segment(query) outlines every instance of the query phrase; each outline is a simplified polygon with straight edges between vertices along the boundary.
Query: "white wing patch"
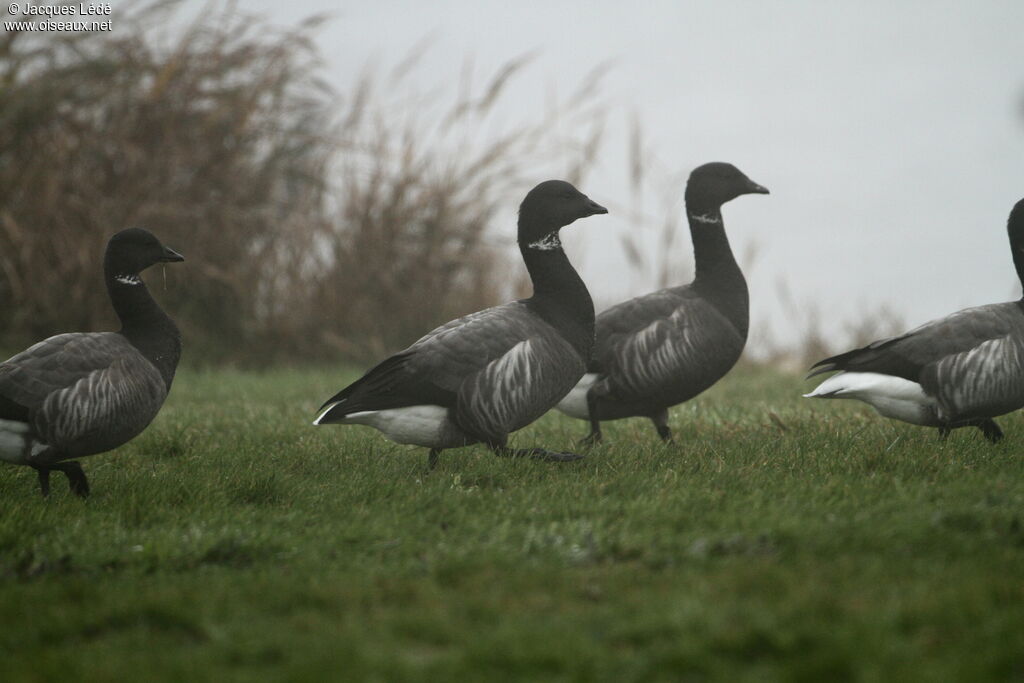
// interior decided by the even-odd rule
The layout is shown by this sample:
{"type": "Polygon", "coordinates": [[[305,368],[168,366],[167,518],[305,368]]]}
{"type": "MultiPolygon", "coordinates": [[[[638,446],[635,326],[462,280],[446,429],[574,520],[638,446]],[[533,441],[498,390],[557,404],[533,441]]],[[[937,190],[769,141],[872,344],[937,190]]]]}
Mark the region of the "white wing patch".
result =
{"type": "Polygon", "coordinates": [[[88,432],[118,424],[124,412],[146,407],[155,408],[140,425],[144,427],[157,413],[162,401],[153,401],[149,407],[145,405],[147,398],[156,398],[151,395],[152,387],[145,377],[138,377],[128,372],[118,373],[118,382],[114,381],[110,369],[95,370],[70,386],[50,394],[44,402],[41,411],[47,418],[45,438],[57,447],[72,443],[88,432]]]}
{"type": "Polygon", "coordinates": [[[589,411],[586,397],[590,389],[600,376],[596,373],[586,373],[581,379],[557,405],[556,408],[561,412],[572,417],[585,420],[589,419],[589,411]]]}
{"type": "Polygon", "coordinates": [[[877,373],[853,372],[841,372],[827,379],[803,397],[812,398],[845,398],[859,400],[870,405],[883,416],[922,426],[937,426],[939,422],[937,415],[937,402],[935,398],[927,395],[920,384],[898,377],[877,373]]]}
{"type": "Polygon", "coordinates": [[[954,419],[964,413],[989,413],[993,416],[1019,408],[1024,401],[1022,390],[1024,383],[1024,354],[1019,343],[1009,336],[1005,336],[987,341],[966,352],[945,358],[937,364],[938,392],[943,406],[952,413],[949,418],[954,419]]]}
{"type": "Polygon", "coordinates": [[[490,391],[478,391],[471,405],[471,411],[484,418],[486,423],[501,425],[507,428],[516,422],[522,407],[530,402],[533,373],[534,353],[531,340],[525,340],[518,343],[503,355],[488,365],[483,374],[490,379],[490,391]]]}
{"type": "Polygon", "coordinates": [[[374,411],[362,411],[348,415],[340,424],[360,424],[370,426],[381,432],[389,439],[397,443],[435,448],[444,446],[443,440],[444,426],[448,418],[448,409],[438,405],[417,405],[407,407],[374,411]]]}
{"type": "Polygon", "coordinates": [[[682,309],[678,309],[666,320],[657,320],[624,341],[617,354],[621,372],[618,380],[632,393],[641,394],[651,387],[657,386],[679,374],[679,368],[695,355],[692,325],[684,323],[685,314],[682,309]]]}
{"type": "MultiPolygon", "coordinates": [[[[584,370],[582,361],[574,354],[567,353],[560,359],[560,348],[551,346],[549,341],[531,338],[518,343],[467,381],[459,390],[459,420],[465,420],[473,434],[503,435],[519,429],[541,416],[563,398],[584,370]],[[578,364],[578,374],[575,368],[568,364],[578,364]]],[[[571,348],[565,343],[566,352],[571,348]]]]}

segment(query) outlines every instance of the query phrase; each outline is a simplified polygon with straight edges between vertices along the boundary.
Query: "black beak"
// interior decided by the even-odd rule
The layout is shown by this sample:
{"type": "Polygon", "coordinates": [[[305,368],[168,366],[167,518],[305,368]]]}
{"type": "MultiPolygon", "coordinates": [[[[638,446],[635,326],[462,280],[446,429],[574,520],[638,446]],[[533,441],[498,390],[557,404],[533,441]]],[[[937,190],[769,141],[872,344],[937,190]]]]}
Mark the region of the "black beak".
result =
{"type": "Polygon", "coordinates": [[[591,200],[588,197],[587,202],[587,208],[589,212],[588,215],[603,214],[607,214],[608,210],[604,207],[591,200]]]}
{"type": "Polygon", "coordinates": [[[766,194],[770,194],[768,189],[748,179],[748,186],[747,193],[766,194]]]}
{"type": "Polygon", "coordinates": [[[163,262],[181,262],[185,260],[181,254],[170,248],[165,246],[163,249],[163,255],[160,261],[163,262]]]}

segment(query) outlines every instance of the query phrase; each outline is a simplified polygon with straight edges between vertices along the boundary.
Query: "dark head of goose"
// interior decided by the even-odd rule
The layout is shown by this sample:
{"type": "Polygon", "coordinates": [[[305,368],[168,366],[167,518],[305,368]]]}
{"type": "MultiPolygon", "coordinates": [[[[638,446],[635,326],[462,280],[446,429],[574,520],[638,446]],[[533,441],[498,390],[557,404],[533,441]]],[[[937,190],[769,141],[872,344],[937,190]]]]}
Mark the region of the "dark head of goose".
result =
{"type": "Polygon", "coordinates": [[[568,182],[559,180],[550,180],[541,183],[532,189],[527,195],[520,206],[519,215],[518,240],[521,247],[542,250],[546,250],[559,247],[558,230],[578,219],[597,214],[608,214],[607,209],[591,200],[568,182]]]}
{"type": "Polygon", "coordinates": [[[685,201],[691,219],[701,223],[720,223],[719,212],[721,205],[744,194],[770,194],[768,189],[752,181],[742,172],[731,164],[723,162],[713,162],[699,166],[691,172],[686,188],[685,201]]]}
{"type": "Polygon", "coordinates": [[[1010,213],[1007,224],[1007,231],[1011,249],[1012,259],[1020,282],[1024,285],[1024,199],[1021,199],[1015,204],[1010,213]]]}
{"type": "Polygon", "coordinates": [[[109,240],[105,254],[104,264],[105,270],[114,282],[127,285],[136,285],[142,283],[137,274],[157,263],[184,261],[184,257],[174,250],[164,246],[152,233],[140,228],[130,228],[117,233],[109,240]]]}
{"type": "Polygon", "coordinates": [[[1007,226],[1008,232],[1012,238],[1024,238],[1024,197],[1015,204],[1010,213],[1007,226]]]}

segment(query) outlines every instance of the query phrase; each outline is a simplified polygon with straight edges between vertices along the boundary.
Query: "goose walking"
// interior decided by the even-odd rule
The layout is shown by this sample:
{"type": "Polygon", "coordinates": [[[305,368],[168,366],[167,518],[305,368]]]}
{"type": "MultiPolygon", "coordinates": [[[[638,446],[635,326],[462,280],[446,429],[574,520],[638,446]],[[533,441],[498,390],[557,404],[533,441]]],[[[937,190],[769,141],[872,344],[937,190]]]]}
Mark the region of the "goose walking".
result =
{"type": "Polygon", "coordinates": [[[114,235],[107,244],[103,269],[111,303],[123,326],[119,332],[61,334],[48,338],[0,364],[0,459],[12,463],[36,468],[42,494],[48,495],[50,470],[60,470],[67,476],[72,492],[85,498],[89,492],[88,481],[79,463],[71,459],[109,451],[129,441],[144,430],[159,411],[169,391],[180,355],[180,337],[177,327],[152,298],[139,274],[155,263],[184,261],[183,257],[143,229],[128,229],[114,235]]]}
{"type": "Polygon", "coordinates": [[[749,298],[745,279],[732,253],[724,229],[721,205],[743,194],[768,194],[768,190],[750,179],[731,164],[718,162],[702,165],[692,171],[685,190],[685,201],[695,258],[695,279],[689,284],[657,291],[616,305],[596,317],[596,349],[583,378],[556,407],[563,413],[589,422],[591,431],[583,442],[592,443],[602,440],[600,421],[639,416],[650,418],[662,440],[671,441],[672,436],[668,421],[668,408],[694,397],[723,377],[739,358],[747,339],[749,298]]]}
{"type": "Polygon", "coordinates": [[[394,442],[430,447],[429,466],[435,467],[441,450],[483,442],[498,455],[535,457],[553,461],[574,460],[577,454],[552,452],[542,448],[511,449],[506,446],[508,434],[529,424],[549,410],[582,377],[592,350],[594,337],[594,310],[590,294],[563,251],[558,230],[578,219],[608,212],[567,182],[554,180],[539,184],[529,192],[519,208],[518,244],[534,288],[533,297],[477,312],[440,326],[401,352],[385,360],[323,404],[313,424],[360,424],[373,426],[394,442]]]}
{"type": "MultiPolygon", "coordinates": [[[[944,438],[954,428],[976,426],[990,442],[997,443],[1004,435],[993,418],[1024,407],[1024,304],[1023,300],[988,305],[962,310],[944,318],[930,322],[900,336],[873,342],[864,347],[825,359],[814,364],[808,378],[823,373],[838,371],[805,396],[811,398],[847,398],[860,400],[872,406],[883,416],[918,425],[936,427],[944,438]]],[[[1024,202],[1024,198],[1012,208],[1007,227],[1012,256],[1019,280],[1024,284],[1024,202]]]]}

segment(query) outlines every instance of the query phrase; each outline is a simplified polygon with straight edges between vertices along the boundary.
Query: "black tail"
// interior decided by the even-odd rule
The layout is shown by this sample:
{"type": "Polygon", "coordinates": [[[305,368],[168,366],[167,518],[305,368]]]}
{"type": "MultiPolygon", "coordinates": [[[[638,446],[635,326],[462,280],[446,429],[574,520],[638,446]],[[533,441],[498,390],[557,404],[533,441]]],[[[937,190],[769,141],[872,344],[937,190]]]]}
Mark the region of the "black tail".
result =
{"type": "Polygon", "coordinates": [[[852,371],[875,372],[911,379],[919,368],[897,353],[893,353],[890,349],[895,343],[905,339],[906,335],[874,341],[865,346],[821,360],[812,365],[806,379],[825,373],[837,371],[852,371]]]}
{"type": "MultiPolygon", "coordinates": [[[[324,412],[319,415],[314,422],[315,425],[330,424],[341,422],[347,415],[349,411],[345,409],[345,401],[343,400],[324,412]]],[[[329,401],[320,408],[322,411],[325,406],[330,405],[331,401],[329,401]]]]}
{"type": "Polygon", "coordinates": [[[382,410],[420,404],[431,404],[450,407],[455,405],[455,393],[437,386],[409,369],[410,352],[404,352],[388,358],[372,368],[360,378],[327,400],[317,411],[322,411],[333,403],[339,404],[322,415],[317,424],[336,422],[353,413],[370,410],[382,410]]]}
{"type": "Polygon", "coordinates": [[[805,380],[818,375],[843,369],[840,364],[842,357],[854,352],[849,352],[818,361],[809,368],[809,373],[805,376],[805,380]]]}

